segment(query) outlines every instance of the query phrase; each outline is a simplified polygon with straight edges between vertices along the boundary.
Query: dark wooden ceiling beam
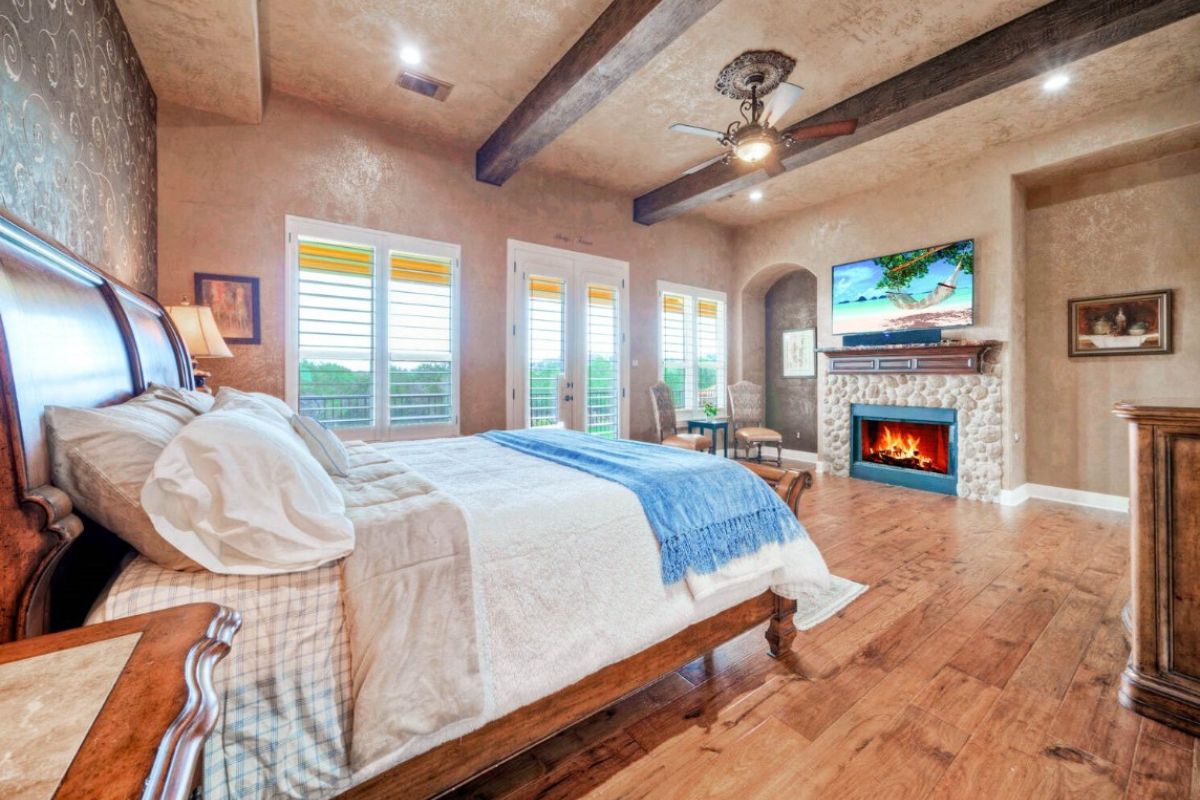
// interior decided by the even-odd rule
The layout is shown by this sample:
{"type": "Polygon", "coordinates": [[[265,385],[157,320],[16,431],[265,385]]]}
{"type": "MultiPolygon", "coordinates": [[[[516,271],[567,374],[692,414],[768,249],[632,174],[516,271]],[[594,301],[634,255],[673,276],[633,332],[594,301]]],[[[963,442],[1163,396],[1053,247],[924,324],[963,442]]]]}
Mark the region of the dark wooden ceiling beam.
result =
{"type": "Polygon", "coordinates": [[[480,181],[500,186],[527,161],[560,135],[721,0],[614,0],[583,35],[501,124],[476,153],[476,178],[480,181]]]}
{"type": "MultiPolygon", "coordinates": [[[[1200,0],[1056,0],[797,123],[796,127],[855,117],[860,122],[853,136],[797,142],[781,160],[787,170],[798,168],[1063,66],[1071,62],[1199,13],[1200,0]]],[[[634,200],[634,220],[647,225],[666,220],[769,179],[761,167],[734,161],[727,165],[719,162],[642,195],[634,200]]]]}

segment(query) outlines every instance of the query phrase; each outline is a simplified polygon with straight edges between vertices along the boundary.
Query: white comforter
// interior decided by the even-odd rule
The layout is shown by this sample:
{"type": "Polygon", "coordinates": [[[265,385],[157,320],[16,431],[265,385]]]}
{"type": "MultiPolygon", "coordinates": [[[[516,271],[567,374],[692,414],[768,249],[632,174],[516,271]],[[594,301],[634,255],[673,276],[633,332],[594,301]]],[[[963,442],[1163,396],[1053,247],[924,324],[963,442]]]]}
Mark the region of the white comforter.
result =
{"type": "MultiPolygon", "coordinates": [[[[206,787],[213,797],[326,796],[555,691],[670,636],[690,624],[771,588],[794,598],[820,593],[830,576],[816,547],[805,536],[757,559],[744,559],[721,575],[662,586],[656,540],[635,495],[622,486],[473,437],[457,439],[378,445],[374,448],[411,467],[462,508],[470,531],[471,599],[478,625],[480,713],[471,714],[469,701],[448,715],[417,700],[417,727],[401,720],[398,707],[385,704],[369,711],[355,707],[351,727],[348,695],[375,679],[384,687],[397,682],[390,650],[401,642],[429,654],[445,653],[451,667],[431,677],[436,685],[462,688],[463,647],[472,637],[461,625],[449,636],[429,620],[464,619],[459,599],[467,589],[424,576],[419,583],[431,602],[406,605],[417,616],[344,624],[340,607],[326,602],[320,615],[280,613],[279,598],[296,598],[278,583],[304,583],[332,568],[269,579],[257,594],[245,579],[162,570],[139,559],[113,586],[97,618],[110,618],[197,600],[215,600],[239,608],[247,621],[218,677],[225,694],[226,710],[205,756],[206,787]],[[306,658],[285,658],[286,642],[328,642],[306,658]],[[393,644],[372,648],[368,665],[360,655],[365,638],[393,636],[393,644]],[[279,732],[298,731],[303,748],[279,740],[279,732]],[[311,739],[320,743],[319,769],[310,769],[311,739]],[[342,662],[352,652],[356,678],[342,662]]],[[[346,608],[346,620],[359,613],[346,608]]]]}

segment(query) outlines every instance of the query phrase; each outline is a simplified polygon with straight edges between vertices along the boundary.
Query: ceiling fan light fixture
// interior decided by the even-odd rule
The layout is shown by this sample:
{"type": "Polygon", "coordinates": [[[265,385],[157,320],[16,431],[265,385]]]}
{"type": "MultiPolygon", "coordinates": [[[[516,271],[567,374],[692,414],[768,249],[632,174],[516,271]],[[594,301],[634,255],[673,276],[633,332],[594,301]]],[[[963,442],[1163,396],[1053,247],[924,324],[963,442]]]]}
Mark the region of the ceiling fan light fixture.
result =
{"type": "Polygon", "coordinates": [[[767,130],[758,126],[757,130],[751,130],[736,136],[732,146],[734,155],[740,160],[747,163],[757,163],[769,156],[775,147],[778,137],[773,135],[767,130]]]}

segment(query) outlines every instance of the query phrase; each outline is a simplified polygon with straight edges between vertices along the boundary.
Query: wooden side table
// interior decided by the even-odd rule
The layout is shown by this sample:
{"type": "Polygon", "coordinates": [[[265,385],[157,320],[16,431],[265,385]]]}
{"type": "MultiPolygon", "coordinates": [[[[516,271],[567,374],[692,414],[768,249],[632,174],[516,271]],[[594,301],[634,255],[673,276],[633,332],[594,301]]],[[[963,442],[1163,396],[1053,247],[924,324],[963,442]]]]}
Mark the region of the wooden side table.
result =
{"type": "Polygon", "coordinates": [[[226,654],[242,621],[238,612],[212,604],[194,604],[0,645],[0,751],[9,759],[0,780],[0,796],[7,798],[88,798],[96,800],[135,798],[186,799],[198,781],[198,764],[205,740],[212,731],[220,705],[212,684],[213,666],[226,654]]]}
{"type": "Polygon", "coordinates": [[[688,419],[687,424],[687,432],[692,433],[698,431],[709,431],[711,443],[709,450],[710,454],[716,455],[716,430],[722,430],[723,455],[727,458],[728,452],[729,420],[724,418],[703,419],[688,419]]]}

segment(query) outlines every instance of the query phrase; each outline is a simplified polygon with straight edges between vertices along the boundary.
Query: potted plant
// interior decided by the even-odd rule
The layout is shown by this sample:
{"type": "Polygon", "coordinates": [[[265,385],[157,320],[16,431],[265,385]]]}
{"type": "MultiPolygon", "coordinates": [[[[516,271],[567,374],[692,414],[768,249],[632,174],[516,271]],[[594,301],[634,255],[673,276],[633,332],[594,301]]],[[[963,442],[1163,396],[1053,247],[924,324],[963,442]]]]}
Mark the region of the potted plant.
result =
{"type": "Polygon", "coordinates": [[[718,415],[718,408],[711,402],[705,402],[703,406],[703,411],[707,419],[711,421],[718,415]]]}

